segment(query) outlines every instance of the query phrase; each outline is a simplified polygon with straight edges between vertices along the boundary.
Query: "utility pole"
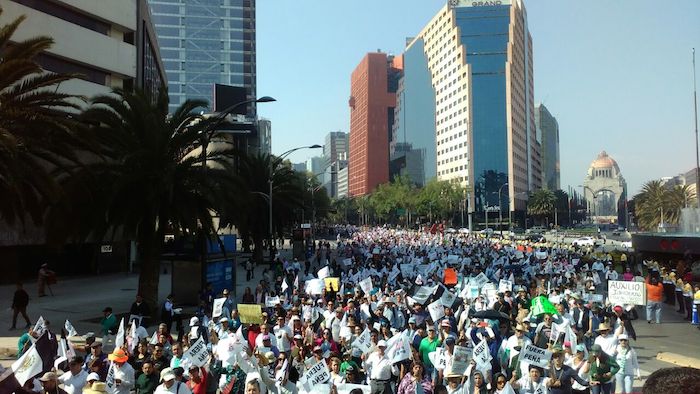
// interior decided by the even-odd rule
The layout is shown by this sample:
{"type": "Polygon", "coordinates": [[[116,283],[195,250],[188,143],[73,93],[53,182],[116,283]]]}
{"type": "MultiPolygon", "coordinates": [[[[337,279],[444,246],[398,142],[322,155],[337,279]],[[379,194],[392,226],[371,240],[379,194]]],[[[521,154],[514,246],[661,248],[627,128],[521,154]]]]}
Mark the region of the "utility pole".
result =
{"type": "Polygon", "coordinates": [[[698,119],[697,100],[696,77],[695,54],[695,47],[692,50],[693,74],[694,96],[694,121],[695,131],[696,153],[696,197],[698,201],[698,209],[700,209],[700,152],[698,142],[698,119]]]}

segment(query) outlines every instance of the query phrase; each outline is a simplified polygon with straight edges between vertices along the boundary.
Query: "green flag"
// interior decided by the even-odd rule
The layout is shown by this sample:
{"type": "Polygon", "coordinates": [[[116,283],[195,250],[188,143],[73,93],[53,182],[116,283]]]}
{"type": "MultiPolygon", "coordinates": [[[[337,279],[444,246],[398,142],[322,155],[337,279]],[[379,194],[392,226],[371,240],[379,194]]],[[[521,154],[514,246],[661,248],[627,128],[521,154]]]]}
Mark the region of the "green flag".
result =
{"type": "Polygon", "coordinates": [[[546,313],[553,314],[557,314],[557,310],[547,298],[541,295],[542,296],[535,297],[531,302],[531,307],[530,311],[532,316],[539,316],[546,313]]]}

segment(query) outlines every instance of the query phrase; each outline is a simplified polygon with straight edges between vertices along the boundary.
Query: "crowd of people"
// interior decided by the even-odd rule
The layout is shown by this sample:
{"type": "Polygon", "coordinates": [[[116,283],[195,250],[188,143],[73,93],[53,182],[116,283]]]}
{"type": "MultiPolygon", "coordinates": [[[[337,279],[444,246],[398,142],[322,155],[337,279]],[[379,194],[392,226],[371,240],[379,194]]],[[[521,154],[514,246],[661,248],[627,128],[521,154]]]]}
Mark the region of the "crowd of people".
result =
{"type": "MultiPolygon", "coordinates": [[[[55,394],[102,393],[172,394],[238,393],[429,394],[496,394],[633,393],[635,379],[640,378],[639,360],[634,347],[637,306],[612,302],[607,295],[607,281],[640,282],[647,290],[646,321],[662,324],[660,304],[671,273],[652,262],[639,263],[586,248],[484,238],[476,235],[376,228],[346,233],[350,238],[339,239],[334,247],[325,241],[308,262],[279,258],[238,301],[226,288],[218,293],[209,286],[202,292],[200,306],[192,317],[182,322],[170,296],[161,309],[161,321],[150,335],[142,316],[154,315],[138,297],[132,306],[130,320],[121,326],[110,308],[105,308],[100,341],[95,334],[85,335],[85,346],[76,347],[58,338],[57,355],[66,357],[39,378],[27,380],[17,393],[43,392],[55,394]],[[113,350],[102,352],[107,340],[116,342],[113,350]],[[178,334],[171,334],[175,322],[178,334]]],[[[39,331],[32,327],[20,345],[20,353],[26,352],[37,338],[51,331],[46,321],[39,331]]]]}

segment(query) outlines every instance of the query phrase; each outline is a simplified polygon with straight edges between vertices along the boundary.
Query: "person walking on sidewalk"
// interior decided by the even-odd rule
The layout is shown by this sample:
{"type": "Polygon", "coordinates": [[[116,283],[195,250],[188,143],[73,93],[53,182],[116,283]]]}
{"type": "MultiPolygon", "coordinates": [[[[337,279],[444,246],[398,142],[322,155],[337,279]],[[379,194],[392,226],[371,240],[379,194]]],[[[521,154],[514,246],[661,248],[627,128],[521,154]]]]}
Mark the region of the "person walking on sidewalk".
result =
{"type": "Polygon", "coordinates": [[[38,296],[42,297],[46,296],[45,291],[45,287],[55,283],[56,279],[56,275],[54,271],[53,271],[48,268],[48,264],[44,263],[38,272],[37,282],[38,290],[38,296]]]}
{"type": "Polygon", "coordinates": [[[651,274],[646,279],[647,300],[646,311],[646,317],[649,324],[651,323],[653,315],[657,324],[661,324],[661,319],[663,295],[664,288],[662,283],[659,282],[658,276],[651,274]]]}
{"type": "Polygon", "coordinates": [[[251,259],[248,259],[248,260],[245,265],[246,273],[246,281],[248,281],[252,280],[254,273],[254,268],[253,263],[251,259]]]}
{"type": "Polygon", "coordinates": [[[16,290],[13,297],[12,304],[13,315],[12,324],[10,331],[16,329],[16,324],[18,315],[21,314],[25,320],[26,324],[25,328],[29,328],[31,325],[30,319],[27,314],[26,309],[28,305],[29,301],[29,297],[28,293],[24,290],[21,282],[18,281],[16,290]]]}

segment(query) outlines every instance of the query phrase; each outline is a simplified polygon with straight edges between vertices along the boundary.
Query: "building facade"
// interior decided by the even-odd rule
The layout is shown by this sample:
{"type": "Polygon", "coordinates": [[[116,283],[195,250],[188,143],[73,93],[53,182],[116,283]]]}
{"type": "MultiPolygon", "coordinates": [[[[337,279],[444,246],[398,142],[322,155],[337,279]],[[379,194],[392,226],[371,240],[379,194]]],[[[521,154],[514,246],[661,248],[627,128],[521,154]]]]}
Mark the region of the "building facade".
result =
{"type": "Polygon", "coordinates": [[[340,199],[348,197],[348,166],[338,171],[337,180],[338,178],[337,187],[337,198],[340,199]]]}
{"type": "MultiPolygon", "coordinates": [[[[254,99],[256,95],[256,67],[255,0],[200,0],[196,1],[174,0],[149,0],[167,75],[171,111],[188,99],[202,99],[209,102],[209,107],[213,109],[213,87],[215,83],[234,86],[244,87],[247,99],[254,99]]],[[[256,115],[255,103],[250,103],[245,114],[256,115]]]]}
{"type": "Polygon", "coordinates": [[[321,156],[314,156],[307,159],[306,164],[306,171],[312,175],[322,177],[325,169],[325,159],[321,156]]]}
{"type": "Polygon", "coordinates": [[[323,154],[327,168],[332,163],[340,158],[345,159],[347,158],[349,143],[349,138],[348,133],[340,131],[330,132],[326,135],[323,148],[323,154]]]}
{"type": "Polygon", "coordinates": [[[350,116],[349,155],[349,196],[361,196],[372,192],[378,185],[389,181],[389,144],[394,121],[394,109],[396,105],[396,94],[400,72],[401,62],[393,57],[381,52],[367,54],[352,73],[351,78],[350,116]]]}
{"type": "Polygon", "coordinates": [[[603,150],[591,164],[583,183],[584,193],[584,197],[587,203],[587,209],[588,215],[591,221],[597,223],[615,223],[623,225],[626,223],[626,216],[627,186],[624,178],[616,161],[603,150]]]}
{"type": "Polygon", "coordinates": [[[411,144],[413,149],[425,149],[424,161],[425,179],[436,178],[460,183],[470,189],[468,212],[477,212],[477,217],[484,217],[484,212],[506,206],[524,216],[527,193],[542,186],[540,149],[535,126],[532,44],[525,8],[521,0],[503,0],[496,2],[478,2],[463,0],[452,0],[436,14],[426,26],[408,45],[404,54],[404,75],[398,95],[397,127],[394,134],[397,141],[411,144]],[[499,189],[502,197],[498,202],[499,189]]]}
{"type": "Polygon", "coordinates": [[[559,144],[559,129],[557,120],[542,103],[536,107],[535,114],[535,121],[537,133],[537,139],[541,144],[542,186],[552,190],[556,190],[560,189],[560,167],[559,144]]]}

